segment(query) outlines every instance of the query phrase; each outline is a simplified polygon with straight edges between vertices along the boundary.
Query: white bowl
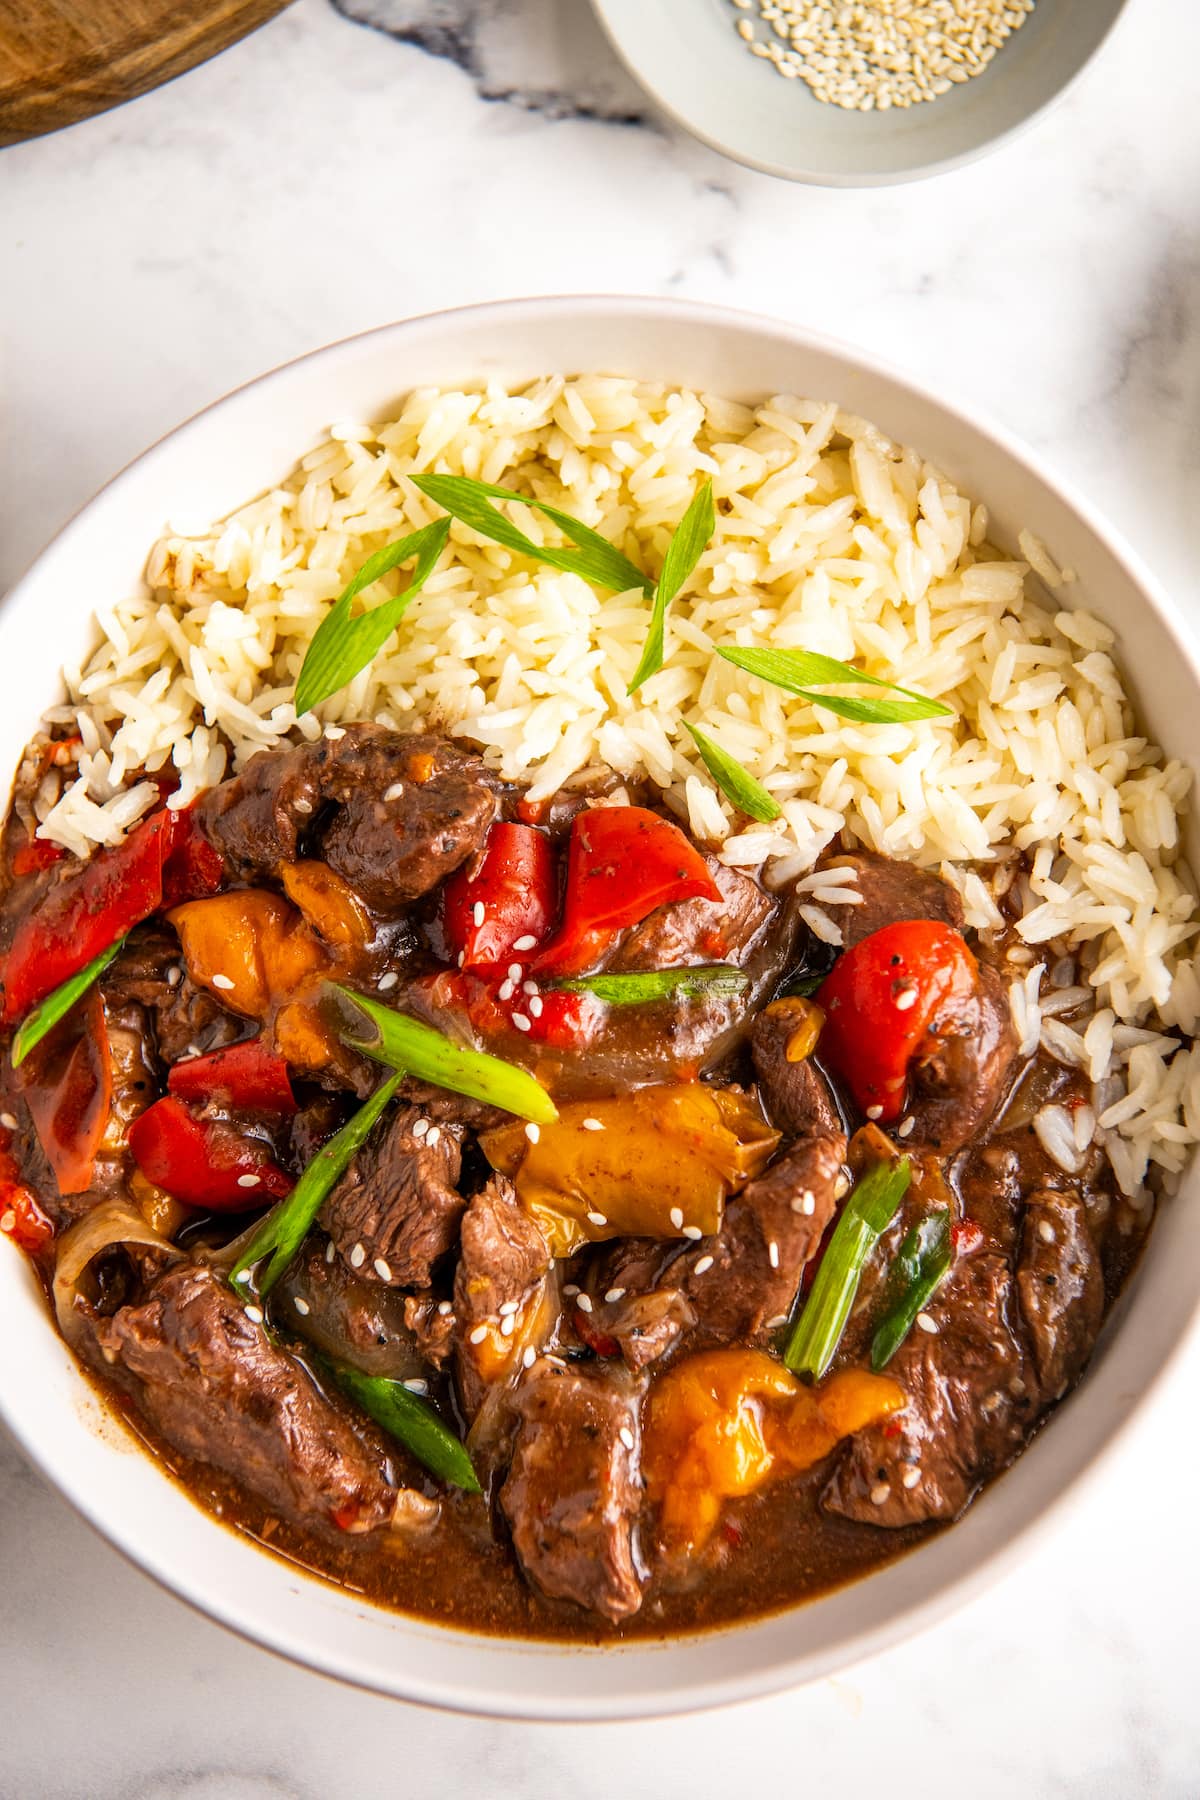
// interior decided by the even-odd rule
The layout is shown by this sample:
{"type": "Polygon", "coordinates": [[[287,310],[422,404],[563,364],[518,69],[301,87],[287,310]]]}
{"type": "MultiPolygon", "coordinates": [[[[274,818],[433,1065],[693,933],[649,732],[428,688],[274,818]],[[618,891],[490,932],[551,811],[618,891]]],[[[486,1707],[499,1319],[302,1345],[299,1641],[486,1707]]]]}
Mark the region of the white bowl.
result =
{"type": "MultiPolygon", "coordinates": [[[[711,1635],[598,1650],[490,1639],[414,1622],[312,1579],[214,1522],[104,1413],[53,1330],[22,1256],[0,1247],[0,1411],[33,1461],[95,1527],[146,1571],[212,1617],[298,1662],[393,1696],[500,1716],[564,1720],[654,1716],[754,1696],[826,1675],[938,1619],[1004,1569],[1054,1517],[1060,1520],[1192,1329],[1200,1292],[1200,1234],[1194,1229],[1195,1175],[1164,1213],[1086,1379],[1016,1465],[952,1529],[868,1579],[784,1614],[711,1635]]],[[[69,524],[16,588],[0,611],[0,765],[13,769],[43,706],[56,698],[59,664],[87,648],[93,610],[136,589],[149,547],[173,515],[220,515],[281,478],[331,421],[380,416],[412,385],[523,378],[553,370],[622,372],[751,398],[781,391],[835,398],[929,455],[972,495],[986,500],[1002,543],[1028,525],[1079,575],[1081,595],[1120,632],[1126,674],[1149,706],[1146,721],[1171,753],[1200,766],[1200,682],[1195,655],[1153,581],[1105,525],[1009,438],[946,407],[858,353],[777,323],[678,302],[568,298],[504,303],[401,322],[313,354],[246,387],[183,426],[127,469],[69,524]]]]}

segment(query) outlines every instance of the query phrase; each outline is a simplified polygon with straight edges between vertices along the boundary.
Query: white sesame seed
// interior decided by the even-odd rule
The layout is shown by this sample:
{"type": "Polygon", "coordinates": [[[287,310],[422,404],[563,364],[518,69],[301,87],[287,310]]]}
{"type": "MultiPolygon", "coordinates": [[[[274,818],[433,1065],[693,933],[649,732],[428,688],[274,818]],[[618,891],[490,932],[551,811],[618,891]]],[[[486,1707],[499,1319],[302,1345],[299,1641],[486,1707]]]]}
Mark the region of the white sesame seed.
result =
{"type": "Polygon", "coordinates": [[[883,1506],[890,1496],[891,1489],[889,1483],[881,1482],[871,1488],[869,1497],[872,1504],[876,1506],[883,1506]]]}
{"type": "Polygon", "coordinates": [[[379,980],[377,986],[378,991],[383,992],[390,991],[399,983],[399,974],[394,971],[387,971],[379,980]]]}
{"type": "Polygon", "coordinates": [[[16,1221],[15,1211],[7,1209],[0,1218],[0,1231],[7,1233],[11,1233],[15,1227],[16,1221]]]}
{"type": "Polygon", "coordinates": [[[166,972],[166,979],[169,987],[174,988],[181,983],[183,974],[182,968],[178,965],[171,965],[166,972]]]}
{"type": "Polygon", "coordinates": [[[522,991],[528,996],[536,995],[539,991],[538,984],[533,979],[526,979],[522,985],[522,991]]]}
{"type": "Polygon", "coordinates": [[[907,1138],[914,1130],[916,1121],[914,1116],[908,1115],[900,1124],[897,1129],[897,1135],[901,1138],[907,1138]]]}
{"type": "Polygon", "coordinates": [[[430,1125],[425,1137],[425,1142],[427,1147],[431,1148],[435,1147],[440,1140],[441,1132],[439,1126],[435,1125],[430,1125]]]}
{"type": "Polygon", "coordinates": [[[528,1140],[532,1144],[537,1144],[540,1138],[540,1126],[535,1122],[530,1121],[524,1126],[524,1133],[528,1140]]]}
{"type": "Polygon", "coordinates": [[[913,1465],[906,1469],[902,1477],[902,1484],[905,1489],[912,1490],[918,1485],[921,1479],[921,1470],[919,1466],[913,1465]]]}
{"type": "Polygon", "coordinates": [[[1047,1243],[1052,1243],[1056,1241],[1056,1235],[1052,1226],[1045,1220],[1041,1220],[1038,1225],[1038,1233],[1040,1238],[1047,1243]]]}
{"type": "Polygon", "coordinates": [[[583,1130],[592,1131],[601,1131],[605,1128],[601,1120],[590,1116],[585,1118],[581,1121],[583,1130]]]}
{"type": "Polygon", "coordinates": [[[358,1242],[353,1247],[350,1253],[349,1260],[351,1266],[356,1269],[361,1268],[366,1261],[366,1251],[362,1243],[358,1242]]]}
{"type": "Polygon", "coordinates": [[[524,934],[516,939],[513,944],[512,949],[520,951],[528,951],[536,947],[537,940],[535,936],[531,934],[524,934]]]}
{"type": "Polygon", "coordinates": [[[241,1188],[248,1189],[260,1186],[260,1177],[256,1174],[248,1174],[237,1177],[237,1185],[241,1188]]]}
{"type": "Polygon", "coordinates": [[[685,1225],[682,1229],[682,1235],[692,1241],[698,1241],[703,1237],[704,1233],[700,1227],[693,1225],[685,1225]]]}
{"type": "Polygon", "coordinates": [[[636,1442],[634,1435],[630,1428],[626,1426],[622,1426],[619,1431],[618,1435],[621,1442],[627,1450],[632,1451],[634,1450],[636,1442]]]}
{"type": "Polygon", "coordinates": [[[707,1272],[713,1265],[714,1259],[712,1255],[705,1255],[698,1260],[694,1266],[694,1274],[701,1275],[707,1272]]]}
{"type": "Polygon", "coordinates": [[[264,1315],[262,1309],[255,1305],[248,1305],[245,1309],[245,1315],[253,1324],[262,1324],[264,1321],[264,1315]]]}
{"type": "Polygon", "coordinates": [[[527,1369],[531,1367],[536,1360],[536,1351],[532,1345],[528,1345],[525,1349],[522,1356],[522,1366],[527,1369]]]}
{"type": "Polygon", "coordinates": [[[517,1321],[514,1315],[507,1315],[501,1319],[501,1332],[503,1336],[511,1336],[515,1329],[517,1321]]]}
{"type": "Polygon", "coordinates": [[[670,1222],[676,1230],[681,1230],[684,1222],[683,1210],[677,1206],[671,1209],[669,1216],[670,1222]]]}
{"type": "Polygon", "coordinates": [[[880,1104],[866,1108],[866,1117],[872,1121],[877,1121],[883,1116],[883,1108],[880,1104]]]}
{"type": "Polygon", "coordinates": [[[293,803],[294,810],[303,815],[307,815],[311,814],[313,807],[311,802],[301,797],[296,799],[293,803]]]}
{"type": "Polygon", "coordinates": [[[768,1245],[768,1256],[770,1265],[772,1269],[778,1269],[780,1264],[779,1248],[776,1241],[771,1240],[768,1245]]]}
{"type": "Polygon", "coordinates": [[[566,1283],[562,1290],[565,1297],[571,1298],[579,1294],[580,1290],[577,1284],[571,1283],[566,1283]]]}
{"type": "Polygon", "coordinates": [[[916,1004],[918,996],[915,988],[908,988],[903,990],[896,996],[894,1004],[897,1010],[904,1011],[912,1009],[916,1004]]]}
{"type": "Polygon", "coordinates": [[[765,1327],[767,1330],[780,1328],[788,1322],[788,1314],[782,1313],[774,1316],[765,1322],[765,1327]]]}
{"type": "Polygon", "coordinates": [[[327,740],[332,741],[340,741],[346,734],[344,728],[333,724],[328,724],[324,729],[324,735],[327,740]]]}
{"type": "Polygon", "coordinates": [[[608,1289],[604,1295],[605,1303],[614,1304],[624,1297],[627,1291],[626,1287],[618,1286],[608,1289]]]}
{"type": "Polygon", "coordinates": [[[514,985],[511,980],[506,979],[499,988],[498,993],[498,997],[500,1001],[505,1002],[512,998],[515,991],[514,985]]]}
{"type": "Polygon", "coordinates": [[[461,969],[465,966],[466,955],[465,950],[461,950],[458,954],[456,959],[458,968],[461,969]]]}
{"type": "Polygon", "coordinates": [[[805,1189],[791,1200],[791,1210],[801,1215],[810,1216],[815,1212],[815,1195],[811,1190],[805,1189]]]}
{"type": "Polygon", "coordinates": [[[522,1014],[514,1013],[512,1016],[512,1023],[516,1029],[523,1032],[527,1032],[531,1030],[531,1022],[529,1018],[522,1014]]]}
{"type": "Polygon", "coordinates": [[[248,1284],[251,1279],[251,1273],[249,1269],[243,1269],[234,1276],[234,1280],[241,1284],[248,1284]]]}
{"type": "Polygon", "coordinates": [[[422,1396],[428,1394],[428,1382],[421,1378],[409,1378],[404,1380],[403,1384],[410,1392],[422,1396]]]}
{"type": "Polygon", "coordinates": [[[391,784],[385,791],[383,797],[385,803],[390,803],[402,797],[405,791],[403,782],[398,781],[391,784]]]}
{"type": "Polygon", "coordinates": [[[430,1127],[430,1122],[424,1118],[420,1118],[412,1125],[411,1135],[416,1139],[424,1138],[428,1132],[430,1127]]]}
{"type": "Polygon", "coordinates": [[[485,908],[482,901],[475,901],[473,908],[473,922],[476,927],[480,927],[484,924],[485,918],[485,908]]]}
{"type": "Polygon", "coordinates": [[[523,969],[521,964],[517,963],[513,963],[508,967],[507,972],[508,979],[516,985],[521,982],[523,975],[523,969]]]}
{"type": "Polygon", "coordinates": [[[213,986],[223,991],[229,991],[233,990],[235,986],[235,982],[225,974],[221,973],[216,973],[211,978],[213,986]]]}
{"type": "Polygon", "coordinates": [[[325,1254],[325,1260],[327,1264],[332,1264],[336,1254],[334,1242],[331,1239],[327,1242],[325,1254]]]}
{"type": "Polygon", "coordinates": [[[451,1302],[446,1299],[438,1303],[436,1310],[439,1316],[446,1317],[452,1313],[453,1308],[451,1302]]]}
{"type": "Polygon", "coordinates": [[[384,1258],[380,1257],[375,1259],[373,1265],[375,1272],[381,1280],[387,1282],[391,1280],[392,1272],[389,1264],[384,1258]]]}
{"type": "Polygon", "coordinates": [[[843,1174],[838,1177],[834,1187],[834,1194],[835,1198],[840,1199],[844,1197],[849,1190],[851,1185],[850,1179],[843,1174]]]}
{"type": "Polygon", "coordinates": [[[588,1212],[586,1216],[589,1223],[599,1227],[607,1225],[608,1221],[607,1215],[599,1211],[594,1210],[588,1212]]]}
{"type": "Polygon", "coordinates": [[[542,997],[535,993],[530,998],[528,1002],[528,1011],[532,1018],[540,1018],[544,1009],[544,1003],[542,997]]]}
{"type": "Polygon", "coordinates": [[[310,1312],[310,1307],[308,1302],[301,1296],[295,1296],[293,1303],[295,1311],[302,1316],[308,1316],[310,1312]]]}
{"type": "Polygon", "coordinates": [[[11,1131],[17,1129],[18,1122],[14,1115],[8,1112],[4,1112],[0,1117],[0,1124],[6,1129],[11,1131]]]}
{"type": "Polygon", "coordinates": [[[469,1342],[474,1345],[478,1345],[485,1341],[489,1334],[487,1323],[482,1323],[473,1328],[469,1335],[469,1342]]]}
{"type": "Polygon", "coordinates": [[[512,1316],[518,1313],[520,1309],[520,1304],[518,1301],[510,1300],[501,1304],[498,1308],[498,1312],[501,1317],[507,1317],[512,1316]]]}
{"type": "Polygon", "coordinates": [[[593,1302],[588,1294],[580,1292],[576,1298],[576,1303],[579,1309],[586,1314],[590,1314],[593,1310],[593,1302]]]}
{"type": "Polygon", "coordinates": [[[919,1329],[930,1335],[937,1335],[939,1331],[939,1325],[928,1312],[922,1311],[917,1314],[915,1322],[919,1329]]]}

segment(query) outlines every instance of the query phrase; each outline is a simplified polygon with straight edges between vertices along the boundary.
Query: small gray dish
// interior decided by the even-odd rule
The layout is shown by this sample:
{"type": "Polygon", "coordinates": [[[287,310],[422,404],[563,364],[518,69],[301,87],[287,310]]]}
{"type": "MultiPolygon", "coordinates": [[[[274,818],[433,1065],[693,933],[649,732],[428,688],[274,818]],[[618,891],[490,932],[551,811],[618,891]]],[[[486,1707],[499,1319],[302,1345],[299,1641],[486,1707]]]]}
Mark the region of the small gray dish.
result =
{"type": "Polygon", "coordinates": [[[617,53],[659,109],[714,150],[768,174],[810,184],[842,187],[888,185],[944,172],[985,153],[1026,125],[1064,93],[1108,36],[1127,0],[1040,0],[983,73],[934,100],[904,109],[862,113],[815,100],[801,79],[783,79],[765,58],[753,55],[736,30],[738,19],[754,19],[760,39],[771,33],[754,9],[740,12],[729,0],[593,0],[596,13],[617,53]]]}

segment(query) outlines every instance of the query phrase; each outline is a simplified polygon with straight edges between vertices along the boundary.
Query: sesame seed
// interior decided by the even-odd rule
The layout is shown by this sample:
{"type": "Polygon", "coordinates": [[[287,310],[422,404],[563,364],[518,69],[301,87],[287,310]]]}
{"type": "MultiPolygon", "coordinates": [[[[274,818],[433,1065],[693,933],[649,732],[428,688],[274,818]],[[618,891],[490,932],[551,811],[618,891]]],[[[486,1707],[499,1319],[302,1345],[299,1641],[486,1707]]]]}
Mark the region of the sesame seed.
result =
{"type": "Polygon", "coordinates": [[[589,1295],[581,1292],[576,1296],[576,1303],[579,1309],[586,1314],[590,1314],[593,1310],[593,1303],[589,1295]]]}
{"type": "Polygon", "coordinates": [[[526,1124],[524,1128],[525,1135],[531,1144],[537,1144],[540,1138],[540,1126],[535,1122],[530,1121],[526,1124]]]}
{"type": "Polygon", "coordinates": [[[421,1378],[407,1378],[403,1383],[406,1389],[418,1395],[424,1395],[428,1393],[428,1382],[421,1378]]]}
{"type": "Polygon", "coordinates": [[[173,988],[179,985],[182,980],[183,973],[182,968],[178,965],[171,965],[166,972],[166,979],[169,987],[173,988]]]}
{"type": "Polygon", "coordinates": [[[540,1018],[543,1012],[544,1004],[542,997],[535,993],[530,998],[528,1004],[528,1011],[532,1018],[540,1018]]]}
{"type": "Polygon", "coordinates": [[[482,1323],[473,1328],[469,1335],[469,1342],[474,1345],[482,1344],[489,1335],[487,1323],[482,1323]]]}
{"type": "Polygon", "coordinates": [[[802,1215],[811,1216],[815,1211],[815,1194],[810,1190],[806,1189],[794,1197],[791,1202],[791,1210],[802,1215]]]}
{"type": "Polygon", "coordinates": [[[770,1265],[772,1269],[778,1269],[780,1264],[779,1248],[776,1241],[771,1240],[768,1245],[768,1256],[770,1265]]]}
{"type": "Polygon", "coordinates": [[[327,1264],[332,1264],[335,1258],[335,1245],[331,1238],[327,1243],[325,1254],[325,1260],[327,1264]]]}
{"type": "Polygon", "coordinates": [[[517,963],[513,963],[508,967],[507,972],[508,979],[516,985],[521,982],[523,975],[523,969],[521,964],[517,963]]]}
{"type": "Polygon", "coordinates": [[[498,997],[500,1001],[505,1002],[512,998],[515,990],[513,982],[507,978],[498,990],[498,997]]]}
{"type": "Polygon", "coordinates": [[[293,1303],[295,1311],[302,1316],[308,1316],[310,1312],[310,1307],[308,1302],[301,1296],[295,1296],[293,1303]]]}
{"type": "Polygon", "coordinates": [[[909,1114],[900,1124],[897,1129],[897,1135],[901,1138],[906,1138],[913,1132],[915,1125],[915,1117],[909,1114]]]}
{"type": "Polygon", "coordinates": [[[522,1014],[514,1013],[512,1016],[512,1022],[515,1028],[523,1032],[527,1032],[531,1030],[531,1022],[529,1018],[522,1014]]]}
{"type": "Polygon", "coordinates": [[[388,971],[380,978],[377,985],[378,991],[383,992],[389,991],[399,983],[399,974],[394,971],[388,971]]]}
{"type": "Polygon", "coordinates": [[[476,928],[483,926],[485,919],[485,908],[482,901],[475,901],[473,908],[473,922],[476,928]]]}
{"type": "Polygon", "coordinates": [[[1045,1220],[1041,1220],[1038,1225],[1038,1233],[1040,1238],[1047,1243],[1052,1243],[1056,1241],[1056,1235],[1052,1226],[1045,1220]]]}
{"type": "Polygon", "coordinates": [[[624,1297],[627,1291],[625,1287],[618,1286],[608,1289],[604,1295],[605,1303],[614,1304],[624,1297]]]}
{"type": "Polygon", "coordinates": [[[501,1319],[501,1332],[503,1336],[511,1336],[516,1328],[516,1317],[512,1315],[507,1315],[501,1319]]]}
{"type": "Polygon", "coordinates": [[[0,1115],[0,1124],[6,1129],[11,1131],[17,1129],[17,1119],[10,1112],[6,1112],[0,1115]]]}
{"type": "Polygon", "coordinates": [[[430,1125],[426,1134],[425,1140],[426,1146],[431,1148],[435,1147],[440,1140],[441,1133],[440,1128],[436,1125],[430,1125]]]}
{"type": "Polygon", "coordinates": [[[264,1315],[262,1309],[255,1305],[248,1305],[245,1309],[245,1315],[253,1324],[262,1324],[264,1321],[264,1315]]]}
{"type": "Polygon", "coordinates": [[[438,1315],[443,1317],[447,1317],[453,1312],[452,1303],[446,1299],[438,1303],[436,1310],[438,1315]]]}
{"type": "Polygon", "coordinates": [[[672,1208],[669,1215],[670,1222],[676,1230],[681,1230],[684,1222],[682,1209],[677,1206],[672,1208]]]}
{"type": "Polygon", "coordinates": [[[0,1230],[6,1233],[11,1233],[15,1227],[16,1221],[15,1211],[8,1208],[0,1218],[0,1230]]]}
{"type": "Polygon", "coordinates": [[[520,1309],[520,1304],[516,1301],[510,1300],[501,1304],[498,1308],[498,1312],[501,1317],[507,1317],[515,1315],[520,1309]]]}
{"type": "Polygon", "coordinates": [[[234,981],[226,975],[222,973],[217,973],[212,976],[212,985],[217,988],[223,991],[230,991],[234,989],[235,985],[234,981]]]}
{"type": "Polygon", "coordinates": [[[902,991],[896,996],[894,1004],[897,1010],[904,1011],[912,1009],[916,1004],[918,998],[916,988],[909,988],[902,991]]]}
{"type": "Polygon", "coordinates": [[[788,1314],[782,1313],[774,1316],[766,1321],[766,1329],[776,1329],[788,1323],[788,1314]]]}
{"type": "Polygon", "coordinates": [[[633,1451],[635,1447],[636,1441],[633,1433],[628,1426],[622,1426],[619,1431],[618,1435],[621,1442],[627,1450],[633,1451]]]}
{"type": "Polygon", "coordinates": [[[516,939],[513,944],[512,949],[520,951],[527,951],[535,948],[537,941],[536,937],[531,934],[524,934],[516,939]]]}
{"type": "Polygon", "coordinates": [[[866,1108],[866,1117],[872,1121],[877,1121],[883,1116],[883,1108],[880,1104],[866,1108]]]}
{"type": "Polygon", "coordinates": [[[693,1241],[698,1241],[703,1237],[704,1233],[700,1227],[693,1225],[687,1225],[682,1228],[682,1235],[687,1238],[693,1241]]]}
{"type": "Polygon", "coordinates": [[[528,996],[536,995],[539,991],[538,985],[533,979],[526,979],[522,985],[522,991],[528,996]]]}
{"type": "Polygon", "coordinates": [[[249,1284],[251,1277],[251,1273],[249,1269],[244,1269],[235,1274],[234,1278],[238,1283],[249,1284]]]}
{"type": "Polygon", "coordinates": [[[465,950],[461,950],[458,954],[456,959],[458,968],[463,968],[465,964],[465,950]]]}
{"type": "Polygon", "coordinates": [[[599,1211],[594,1210],[588,1212],[586,1216],[589,1223],[599,1227],[607,1225],[608,1221],[607,1215],[599,1211]]]}
{"type": "Polygon", "coordinates": [[[311,802],[302,797],[296,799],[293,803],[295,811],[303,815],[311,814],[313,808],[311,802]]]}
{"type": "Polygon", "coordinates": [[[324,735],[327,740],[332,741],[338,741],[345,737],[346,734],[344,728],[333,724],[328,724],[324,730],[324,735]]]}
{"type": "Polygon", "coordinates": [[[915,1322],[919,1329],[930,1335],[937,1335],[939,1331],[939,1325],[928,1312],[922,1311],[917,1314],[915,1322]]]}
{"type": "Polygon", "coordinates": [[[573,1283],[566,1283],[562,1290],[565,1297],[571,1298],[579,1294],[580,1290],[578,1285],[573,1283]]]}
{"type": "Polygon", "coordinates": [[[411,1135],[416,1139],[420,1139],[426,1136],[429,1129],[429,1121],[424,1118],[419,1118],[412,1127],[411,1135]]]}
{"type": "Polygon", "coordinates": [[[237,1185],[242,1188],[254,1188],[260,1185],[260,1177],[256,1174],[248,1174],[237,1177],[237,1185]]]}
{"type": "Polygon", "coordinates": [[[876,1506],[883,1506],[890,1496],[891,1490],[889,1483],[881,1482],[871,1488],[869,1497],[872,1504],[876,1506]]]}
{"type": "Polygon", "coordinates": [[[392,1272],[389,1264],[384,1258],[380,1257],[375,1259],[373,1265],[375,1272],[381,1280],[387,1282],[391,1280],[392,1276],[392,1272]]]}
{"type": "Polygon", "coordinates": [[[905,1489],[912,1490],[918,1485],[921,1479],[921,1470],[919,1466],[914,1465],[907,1468],[902,1478],[902,1484],[905,1489]]]}
{"type": "Polygon", "coordinates": [[[383,797],[385,803],[390,803],[402,797],[405,791],[403,782],[396,781],[389,786],[385,791],[383,797]]]}
{"type": "Polygon", "coordinates": [[[848,1191],[851,1185],[850,1179],[844,1174],[838,1177],[834,1187],[834,1195],[837,1200],[843,1198],[848,1191]]]}
{"type": "Polygon", "coordinates": [[[602,1122],[594,1117],[589,1116],[582,1120],[582,1128],[588,1131],[601,1131],[605,1128],[602,1122]]]}
{"type": "Polygon", "coordinates": [[[714,1259],[712,1255],[705,1255],[698,1260],[694,1266],[694,1274],[701,1275],[707,1272],[713,1265],[714,1259]]]}
{"type": "Polygon", "coordinates": [[[522,1366],[527,1369],[531,1367],[536,1359],[536,1352],[533,1346],[529,1345],[525,1349],[522,1356],[522,1366]]]}
{"type": "Polygon", "coordinates": [[[351,1250],[349,1258],[350,1265],[355,1269],[361,1268],[366,1261],[366,1252],[362,1242],[357,1242],[351,1250]]]}

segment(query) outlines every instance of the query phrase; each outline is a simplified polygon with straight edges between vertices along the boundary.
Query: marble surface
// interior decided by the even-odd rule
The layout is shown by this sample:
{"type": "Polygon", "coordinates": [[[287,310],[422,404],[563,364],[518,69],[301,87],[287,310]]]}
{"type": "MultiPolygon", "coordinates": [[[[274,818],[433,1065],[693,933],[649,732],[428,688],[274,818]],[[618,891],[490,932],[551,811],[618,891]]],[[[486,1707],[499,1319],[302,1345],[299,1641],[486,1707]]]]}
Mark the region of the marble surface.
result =
{"type": "MultiPolygon", "coordinates": [[[[1099,62],[1060,109],[995,158],[935,182],[870,194],[799,190],[737,168],[659,123],[607,50],[583,0],[302,0],[253,38],[159,92],[59,135],[0,153],[0,588],[18,574],[56,527],[128,458],[205,401],[293,354],[387,319],[450,304],[542,290],[680,293],[776,313],[866,345],[1031,440],[1121,525],[1200,624],[1190,533],[1200,499],[1200,119],[1195,99],[1200,14],[1176,0],[1135,0],[1099,62]]],[[[787,1787],[852,1794],[1172,1796],[1200,1793],[1200,1721],[1192,1683],[1199,1453],[1193,1419],[1200,1344],[1184,1357],[1122,1459],[1017,1574],[937,1631],[818,1688],[706,1718],[647,1726],[557,1729],[450,1720],[338,1688],[236,1641],[160,1592],[90,1533],[8,1445],[0,1446],[0,1795],[109,1800],[339,1800],[412,1791],[509,1797],[692,1796],[787,1787]],[[1161,1477],[1148,1503],[1142,1470],[1161,1477]]]]}

